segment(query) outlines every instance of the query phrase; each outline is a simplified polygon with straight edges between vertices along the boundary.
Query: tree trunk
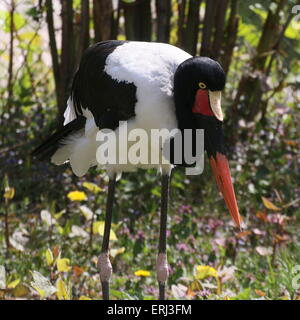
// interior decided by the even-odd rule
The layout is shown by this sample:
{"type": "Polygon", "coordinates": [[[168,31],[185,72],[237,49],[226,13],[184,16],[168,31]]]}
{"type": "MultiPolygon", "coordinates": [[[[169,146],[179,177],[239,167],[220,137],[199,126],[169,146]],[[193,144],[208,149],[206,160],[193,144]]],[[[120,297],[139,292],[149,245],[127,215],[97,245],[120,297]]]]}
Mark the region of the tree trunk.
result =
{"type": "Polygon", "coordinates": [[[80,25],[81,29],[80,30],[80,45],[79,52],[80,56],[81,56],[85,49],[88,48],[90,39],[89,26],[89,21],[90,17],[89,12],[89,0],[81,0],[81,18],[80,25]]]}
{"type": "Polygon", "coordinates": [[[214,1],[208,0],[206,0],[206,5],[204,21],[204,26],[203,30],[201,47],[200,54],[202,56],[212,57],[212,52],[211,37],[212,37],[215,18],[216,8],[214,1]]]}
{"type": "Polygon", "coordinates": [[[61,60],[61,64],[60,68],[61,72],[61,81],[59,93],[59,105],[58,123],[60,127],[63,123],[63,114],[65,110],[66,106],[67,99],[69,94],[69,89],[74,70],[74,60],[75,54],[74,50],[73,29],[73,0],[61,0],[62,6],[62,39],[61,60]]]}
{"type": "Polygon", "coordinates": [[[131,3],[122,2],[123,7],[124,11],[125,23],[125,29],[126,39],[128,40],[147,41],[151,41],[152,26],[151,9],[151,0],[136,0],[135,2],[131,3]]]}
{"type": "Polygon", "coordinates": [[[172,13],[171,8],[171,0],[166,0],[162,1],[160,0],[156,0],[156,4],[157,24],[157,41],[159,42],[163,42],[167,43],[169,42],[170,34],[170,22],[172,13]]]}
{"type": "Polygon", "coordinates": [[[212,57],[217,60],[219,59],[221,51],[222,44],[224,39],[224,31],[226,12],[227,12],[228,0],[218,0],[216,3],[217,8],[215,22],[215,26],[214,41],[212,45],[212,57]]]}
{"type": "Polygon", "coordinates": [[[98,42],[111,39],[113,23],[113,8],[112,1],[110,0],[93,0],[93,15],[94,25],[95,37],[94,42],[98,42]]]}
{"type": "Polygon", "coordinates": [[[73,28],[74,28],[73,32],[74,36],[75,68],[76,69],[78,68],[82,55],[85,50],[89,45],[89,37],[90,39],[89,32],[89,0],[81,0],[81,12],[76,14],[73,28]]]}
{"type": "Polygon", "coordinates": [[[55,84],[55,89],[56,95],[57,105],[59,105],[59,96],[60,80],[61,76],[60,71],[60,66],[59,57],[57,49],[57,45],[56,41],[54,25],[53,16],[53,9],[52,0],[46,0],[46,18],[48,31],[49,39],[49,43],[51,55],[53,71],[55,84]]]}
{"type": "Polygon", "coordinates": [[[239,5],[239,0],[231,0],[230,8],[230,14],[226,28],[224,40],[223,51],[221,55],[221,64],[223,68],[226,75],[227,75],[231,63],[234,47],[236,43],[237,36],[239,23],[238,9],[239,5]]]}
{"type": "Polygon", "coordinates": [[[182,47],[188,52],[194,56],[196,55],[198,39],[199,29],[200,15],[200,11],[199,11],[201,3],[201,0],[189,0],[188,14],[187,19],[186,25],[183,33],[184,35],[182,39],[182,47]]]}
{"type": "Polygon", "coordinates": [[[177,40],[177,46],[182,47],[183,45],[184,30],[185,18],[186,4],[186,0],[177,0],[178,6],[178,21],[177,40]]]}
{"type": "Polygon", "coordinates": [[[121,13],[121,0],[118,0],[117,5],[116,14],[114,11],[113,14],[113,19],[112,26],[111,39],[117,39],[119,31],[119,25],[121,13]]]}

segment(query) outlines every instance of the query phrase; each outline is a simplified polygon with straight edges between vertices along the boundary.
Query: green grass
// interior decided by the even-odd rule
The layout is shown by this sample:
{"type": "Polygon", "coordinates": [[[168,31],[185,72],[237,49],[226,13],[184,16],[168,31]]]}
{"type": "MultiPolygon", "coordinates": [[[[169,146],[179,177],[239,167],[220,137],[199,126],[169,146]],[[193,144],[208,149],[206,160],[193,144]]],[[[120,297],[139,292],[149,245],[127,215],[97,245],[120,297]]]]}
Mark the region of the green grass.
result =
{"type": "MultiPolygon", "coordinates": [[[[299,221],[281,211],[272,211],[260,204],[256,211],[240,206],[246,224],[245,229],[241,232],[235,228],[213,183],[207,185],[204,192],[200,187],[201,178],[197,177],[188,180],[179,169],[173,176],[168,225],[168,258],[170,269],[167,293],[168,299],[297,299],[299,292],[293,288],[293,282],[297,284],[297,270],[292,269],[299,264],[297,227],[299,221]],[[197,266],[209,266],[217,271],[217,276],[201,275],[196,273],[197,266]]],[[[34,205],[15,203],[15,199],[6,199],[6,205],[9,216],[10,250],[6,249],[3,218],[0,236],[0,262],[2,275],[1,298],[6,299],[76,299],[80,298],[101,299],[101,289],[96,262],[100,251],[103,231],[99,226],[104,220],[107,180],[103,174],[99,174],[94,180],[100,188],[93,188],[79,180],[57,199],[51,201],[41,194],[41,202],[34,205]],[[86,194],[86,200],[75,201],[68,198],[69,192],[78,190],[86,194]],[[4,269],[7,278],[3,280],[4,269]]],[[[155,270],[159,229],[159,178],[154,171],[141,171],[137,173],[126,174],[118,184],[112,229],[117,237],[111,241],[111,259],[114,271],[111,283],[111,299],[157,299],[158,293],[155,270]],[[146,276],[134,275],[137,270],[145,270],[151,273],[146,276]]]]}

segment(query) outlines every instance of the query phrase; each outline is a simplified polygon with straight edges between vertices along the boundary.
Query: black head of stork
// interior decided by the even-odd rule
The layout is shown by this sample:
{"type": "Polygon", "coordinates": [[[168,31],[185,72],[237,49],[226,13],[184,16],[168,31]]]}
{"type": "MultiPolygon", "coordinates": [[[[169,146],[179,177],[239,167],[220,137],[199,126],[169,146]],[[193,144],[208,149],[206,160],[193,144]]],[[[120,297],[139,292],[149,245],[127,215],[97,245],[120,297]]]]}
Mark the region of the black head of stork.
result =
{"type": "MultiPolygon", "coordinates": [[[[100,165],[96,155],[98,146],[96,135],[105,129],[121,132],[122,123],[127,121],[131,129],[177,129],[184,134],[184,129],[204,129],[204,147],[208,155],[217,183],[235,223],[240,227],[240,218],[228,164],[224,149],[224,141],[222,127],[221,93],[225,84],[225,75],[220,65],[212,59],[192,56],[180,49],[168,44],[124,41],[103,41],[87,49],[83,56],[78,70],[75,75],[65,115],[64,127],[60,129],[34,151],[35,155],[42,159],[50,158],[54,164],[59,165],[69,161],[73,171],[78,176],[82,176],[94,165],[100,165]]],[[[126,163],[126,165],[115,164],[108,167],[100,167],[107,170],[109,178],[104,234],[101,253],[98,262],[104,300],[109,298],[109,282],[112,272],[112,268],[109,258],[109,240],[117,173],[130,171],[139,165],[126,163]]],[[[166,237],[170,169],[174,159],[170,153],[170,163],[164,169],[159,163],[156,167],[162,171],[162,180],[159,246],[156,270],[161,300],[165,298],[165,286],[168,276],[168,270],[166,250],[166,237]]],[[[154,168],[150,164],[141,168],[154,168]]]]}
{"type": "MultiPolygon", "coordinates": [[[[221,93],[225,85],[225,74],[219,63],[207,57],[194,57],[186,60],[178,66],[174,76],[174,96],[177,120],[179,129],[184,133],[184,129],[204,129],[204,147],[208,155],[211,167],[220,191],[224,198],[225,202],[232,217],[237,226],[240,227],[241,221],[231,177],[227,158],[225,152],[224,136],[222,127],[223,119],[223,115],[221,107],[221,93]]],[[[173,164],[175,159],[170,159],[173,164]]]]}

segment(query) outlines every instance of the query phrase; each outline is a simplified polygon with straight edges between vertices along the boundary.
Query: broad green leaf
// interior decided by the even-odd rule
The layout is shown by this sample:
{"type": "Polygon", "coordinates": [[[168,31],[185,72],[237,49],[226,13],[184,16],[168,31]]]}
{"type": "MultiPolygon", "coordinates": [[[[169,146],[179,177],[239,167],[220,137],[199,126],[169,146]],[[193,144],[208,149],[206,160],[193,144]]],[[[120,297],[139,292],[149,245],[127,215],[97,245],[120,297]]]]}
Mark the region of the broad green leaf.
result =
{"type": "Polygon", "coordinates": [[[298,39],[299,37],[300,27],[300,23],[295,21],[296,20],[292,20],[289,26],[286,30],[285,35],[285,37],[292,39],[298,39]]]}
{"type": "MultiPolygon", "coordinates": [[[[13,15],[13,19],[14,25],[15,30],[18,31],[26,25],[26,20],[23,15],[17,12],[16,11],[13,15]]],[[[10,31],[10,22],[11,18],[10,17],[10,13],[7,11],[4,12],[5,18],[5,22],[4,29],[3,27],[4,32],[9,33],[10,31]]]]}
{"type": "Polygon", "coordinates": [[[60,226],[58,224],[57,228],[57,232],[58,230],[59,234],[63,235],[64,233],[64,229],[60,226]]]}

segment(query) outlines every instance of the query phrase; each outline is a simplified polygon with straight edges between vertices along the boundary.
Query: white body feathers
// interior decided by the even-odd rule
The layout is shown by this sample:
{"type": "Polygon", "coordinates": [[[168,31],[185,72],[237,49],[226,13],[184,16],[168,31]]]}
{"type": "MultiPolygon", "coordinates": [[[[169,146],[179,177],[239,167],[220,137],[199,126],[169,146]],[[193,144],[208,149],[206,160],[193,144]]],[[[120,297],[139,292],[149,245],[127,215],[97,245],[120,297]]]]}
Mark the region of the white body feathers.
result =
{"type": "MultiPolygon", "coordinates": [[[[134,84],[137,89],[136,94],[135,117],[131,119],[127,122],[127,126],[128,132],[136,128],[141,128],[147,131],[153,129],[161,129],[165,128],[169,130],[177,128],[177,124],[173,96],[173,80],[174,74],[177,68],[182,62],[191,57],[188,53],[171,45],[159,43],[133,42],[128,42],[118,47],[107,57],[104,71],[113,79],[117,81],[123,81],[134,84]]],[[[69,159],[73,172],[78,176],[83,176],[91,166],[97,165],[96,156],[96,151],[100,144],[95,138],[100,129],[96,126],[92,113],[89,110],[83,109],[83,115],[87,118],[85,129],[65,139],[64,144],[53,156],[51,160],[54,164],[61,165],[69,159]]],[[[109,175],[113,173],[120,173],[124,171],[131,171],[138,167],[145,168],[155,167],[164,170],[170,170],[171,166],[158,164],[156,165],[150,164],[132,165],[131,163],[122,165],[108,165],[104,166],[109,175]]],[[[67,108],[64,115],[65,119],[64,125],[76,118],[75,112],[71,98],[69,98],[67,108]]],[[[117,138],[120,130],[122,135],[127,133],[121,127],[116,128],[117,138]]],[[[149,153],[157,152],[157,149],[153,150],[149,149],[149,153]]]]}

